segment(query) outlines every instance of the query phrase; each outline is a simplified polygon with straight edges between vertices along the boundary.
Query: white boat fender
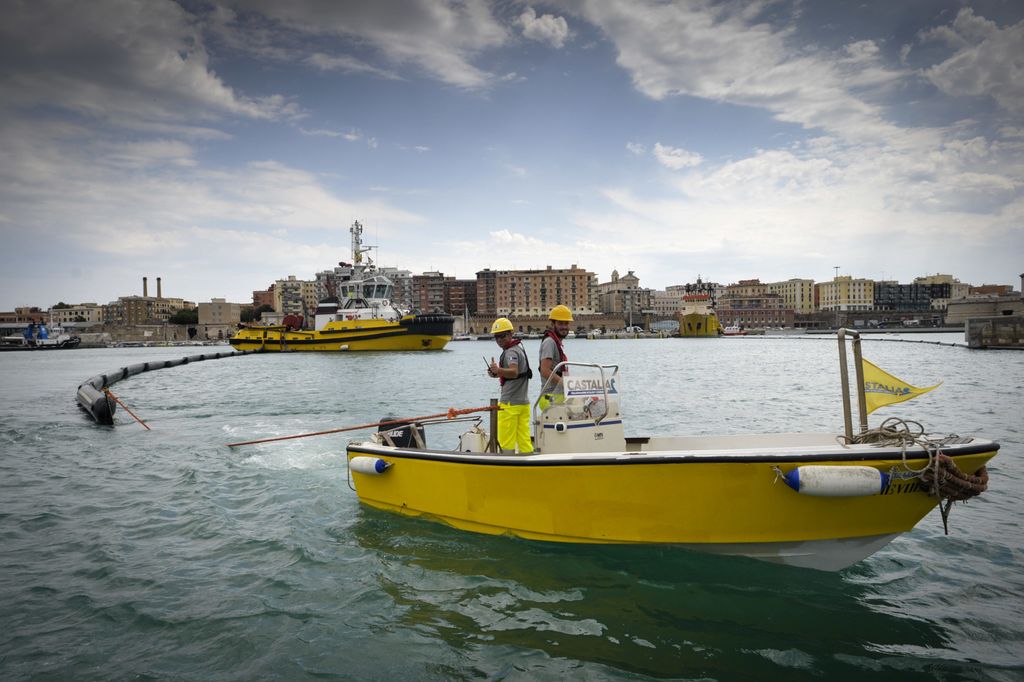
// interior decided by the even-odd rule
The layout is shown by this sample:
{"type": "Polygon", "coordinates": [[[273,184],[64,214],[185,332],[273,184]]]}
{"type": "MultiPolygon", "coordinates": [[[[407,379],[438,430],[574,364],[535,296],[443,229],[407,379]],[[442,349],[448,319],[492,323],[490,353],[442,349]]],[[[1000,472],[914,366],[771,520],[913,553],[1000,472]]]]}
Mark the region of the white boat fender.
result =
{"type": "Polygon", "coordinates": [[[370,475],[379,475],[385,473],[392,465],[383,459],[374,457],[358,456],[349,459],[349,466],[350,470],[358,473],[370,475]]]}
{"type": "Polygon", "coordinates": [[[782,474],[782,478],[789,487],[802,494],[814,496],[835,497],[868,496],[881,494],[889,485],[890,475],[872,467],[864,466],[843,466],[809,465],[795,468],[787,473],[782,474]]]}

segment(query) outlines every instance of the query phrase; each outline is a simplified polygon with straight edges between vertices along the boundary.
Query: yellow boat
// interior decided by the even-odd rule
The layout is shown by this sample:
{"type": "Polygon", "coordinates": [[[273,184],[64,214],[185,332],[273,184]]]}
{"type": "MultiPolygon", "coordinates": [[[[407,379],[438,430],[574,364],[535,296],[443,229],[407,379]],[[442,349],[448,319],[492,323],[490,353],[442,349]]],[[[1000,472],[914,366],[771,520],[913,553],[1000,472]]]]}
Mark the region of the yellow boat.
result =
{"type": "Polygon", "coordinates": [[[443,349],[453,336],[454,317],[445,313],[407,314],[392,303],[394,287],[392,282],[378,271],[370,259],[363,256],[366,251],[361,242],[362,226],[357,220],[351,228],[353,264],[342,264],[342,282],[331,287],[337,290],[337,296],[331,295],[318,303],[313,329],[302,329],[302,318],[288,315],[280,325],[254,325],[242,328],[230,340],[231,345],[240,350],[256,350],[280,352],[305,351],[399,351],[443,349]]]}
{"type": "Polygon", "coordinates": [[[349,479],[362,504],[406,515],[437,520],[463,530],[567,543],[660,544],[755,558],[819,570],[840,570],[878,551],[899,534],[910,530],[940,502],[920,476],[946,460],[971,479],[999,449],[997,442],[976,437],[918,437],[909,443],[848,443],[834,433],[807,433],[672,437],[625,437],[618,407],[618,368],[571,363],[572,369],[564,378],[567,399],[540,412],[534,405],[535,454],[520,456],[497,453],[487,446],[487,434],[479,424],[461,438],[458,450],[430,448],[419,424],[377,433],[368,441],[348,444],[349,479]]]}
{"type": "Polygon", "coordinates": [[[453,331],[453,316],[438,314],[420,314],[416,315],[401,315],[393,319],[375,317],[371,318],[335,319],[314,330],[294,330],[282,325],[249,327],[241,330],[230,340],[231,345],[240,350],[255,350],[289,352],[294,351],[387,351],[442,350],[451,339],[453,331]]]}
{"type": "Polygon", "coordinates": [[[678,314],[679,324],[679,336],[686,338],[703,337],[717,337],[722,333],[720,324],[713,306],[713,302],[709,294],[703,293],[683,296],[683,305],[678,314]]]}

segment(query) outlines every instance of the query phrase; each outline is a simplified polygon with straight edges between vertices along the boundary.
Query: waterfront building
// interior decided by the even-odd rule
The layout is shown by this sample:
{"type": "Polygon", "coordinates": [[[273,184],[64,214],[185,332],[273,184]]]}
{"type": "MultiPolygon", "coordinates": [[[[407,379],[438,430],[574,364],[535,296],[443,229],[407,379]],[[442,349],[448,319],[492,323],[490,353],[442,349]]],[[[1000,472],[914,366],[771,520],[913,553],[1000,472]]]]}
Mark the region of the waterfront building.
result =
{"type": "Polygon", "coordinates": [[[1009,293],[1003,294],[979,294],[949,302],[945,320],[947,325],[960,325],[973,318],[1000,317],[1008,320],[1015,317],[1024,316],[1024,300],[1019,293],[1013,291],[1011,286],[1009,293]]]}
{"type": "Polygon", "coordinates": [[[457,316],[464,315],[475,315],[477,311],[478,300],[477,289],[477,280],[445,279],[444,284],[445,311],[457,316]]]}
{"type": "Polygon", "coordinates": [[[228,302],[223,298],[212,298],[210,302],[199,302],[198,307],[198,324],[203,325],[227,325],[236,326],[240,321],[242,304],[228,302]]]}
{"type": "Polygon", "coordinates": [[[103,307],[94,302],[69,305],[62,307],[51,307],[49,311],[49,323],[53,325],[66,326],[77,324],[93,324],[102,323],[104,318],[103,307]]]}
{"type": "Polygon", "coordinates": [[[627,325],[631,325],[642,317],[648,317],[654,313],[652,301],[652,290],[640,287],[638,278],[633,271],[628,271],[627,275],[620,277],[618,270],[613,270],[610,281],[597,284],[594,289],[595,301],[595,306],[601,314],[621,314],[627,321],[627,325]]]}
{"type": "Polygon", "coordinates": [[[445,296],[446,288],[446,282],[455,280],[455,276],[445,276],[441,271],[429,271],[412,277],[414,308],[422,312],[447,312],[447,301],[445,296]]]}
{"type": "Polygon", "coordinates": [[[781,295],[771,292],[768,284],[762,283],[757,279],[749,279],[727,286],[723,295],[718,299],[716,307],[719,322],[723,327],[736,326],[747,328],[782,327],[792,327],[796,316],[792,308],[787,308],[781,295]]]}
{"type": "Polygon", "coordinates": [[[945,311],[950,301],[964,298],[970,293],[971,284],[961,282],[950,274],[938,274],[921,277],[916,277],[913,281],[914,285],[932,285],[932,292],[930,306],[932,310],[945,311]],[[935,284],[944,287],[937,290],[935,284]]]}
{"type": "Polygon", "coordinates": [[[122,326],[127,325],[151,325],[164,323],[179,310],[186,309],[195,309],[196,303],[179,298],[162,296],[162,278],[156,277],[157,290],[155,298],[148,295],[148,277],[142,277],[143,291],[143,296],[132,295],[120,297],[115,301],[103,306],[103,323],[122,326]]]}
{"type": "Polygon", "coordinates": [[[932,310],[933,291],[940,298],[949,299],[949,284],[900,284],[894,281],[875,281],[873,289],[874,310],[881,311],[912,312],[932,310]]]}
{"type": "Polygon", "coordinates": [[[495,304],[497,316],[546,316],[554,305],[561,304],[568,305],[575,315],[595,315],[595,308],[593,303],[596,275],[573,264],[569,269],[554,269],[549,265],[543,270],[498,271],[495,276],[495,304]]]}
{"type": "Polygon", "coordinates": [[[811,279],[792,278],[785,281],[767,283],[767,291],[778,295],[782,298],[784,307],[794,311],[798,314],[810,314],[815,312],[814,290],[815,282],[811,279]]]}
{"type": "Polygon", "coordinates": [[[221,339],[230,338],[236,329],[240,321],[242,304],[228,302],[223,298],[212,298],[210,302],[199,302],[198,307],[198,333],[204,339],[221,339]]]}
{"type": "Polygon", "coordinates": [[[651,304],[654,311],[654,315],[656,319],[666,319],[675,318],[676,314],[682,309],[684,292],[677,290],[654,290],[652,293],[651,304]]]}
{"type": "Polygon", "coordinates": [[[477,311],[479,315],[492,318],[497,316],[496,290],[497,275],[497,271],[487,268],[476,273],[477,287],[477,311]]]}
{"type": "Polygon", "coordinates": [[[103,323],[118,325],[150,325],[164,323],[179,310],[196,308],[195,303],[178,298],[160,298],[145,296],[123,296],[103,307],[103,323]]]}
{"type": "Polygon", "coordinates": [[[275,312],[284,315],[297,315],[311,321],[316,310],[318,302],[322,296],[318,296],[316,280],[298,280],[295,275],[290,275],[285,279],[276,280],[273,286],[274,301],[273,306],[275,312]]]}
{"type": "Polygon", "coordinates": [[[252,305],[255,310],[263,306],[274,307],[274,284],[271,284],[265,291],[255,290],[252,293],[252,305]]]}
{"type": "Polygon", "coordinates": [[[0,324],[7,325],[24,326],[30,323],[40,324],[46,322],[48,316],[48,312],[34,306],[23,306],[16,307],[14,311],[0,312],[0,324]]]}
{"type": "Polygon", "coordinates": [[[831,281],[826,281],[815,284],[815,296],[817,303],[817,308],[822,311],[840,311],[847,312],[872,310],[874,306],[874,281],[861,278],[854,278],[850,276],[837,276],[831,281]]]}

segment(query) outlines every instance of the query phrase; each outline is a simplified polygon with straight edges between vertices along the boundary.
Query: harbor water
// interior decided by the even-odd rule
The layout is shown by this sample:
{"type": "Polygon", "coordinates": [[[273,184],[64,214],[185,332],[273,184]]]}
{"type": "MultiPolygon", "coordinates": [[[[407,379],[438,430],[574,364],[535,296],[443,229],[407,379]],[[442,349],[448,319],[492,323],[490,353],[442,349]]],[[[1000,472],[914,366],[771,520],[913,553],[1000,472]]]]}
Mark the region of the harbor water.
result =
{"type": "MultiPolygon", "coordinates": [[[[1003,449],[991,463],[989,491],[953,508],[947,537],[937,510],[876,555],[837,574],[667,548],[561,545],[471,534],[362,507],[346,483],[345,443],[369,432],[344,433],[234,449],[225,443],[329,429],[486,404],[499,390],[483,366],[499,349],[490,341],[457,342],[436,353],[262,354],[200,362],[141,374],[113,386],[114,393],[153,428],[149,432],[118,409],[115,428],[95,425],[74,400],[76,386],[91,376],[137,362],[175,358],[212,349],[146,348],[7,353],[0,355],[4,390],[0,396],[0,679],[303,680],[769,679],[1018,680],[1024,678],[1024,531],[1020,522],[1024,508],[1024,352],[966,350],[961,335],[901,335],[865,338],[864,356],[914,386],[943,385],[916,399],[871,414],[872,427],[889,415],[919,421],[932,433],[976,434],[999,441],[1003,449]]],[[[570,359],[620,365],[626,435],[842,430],[837,351],[835,337],[750,337],[713,339],[568,340],[570,359]]],[[[428,445],[453,447],[466,423],[428,429],[428,445]]],[[[539,341],[527,340],[530,360],[536,362],[539,341]]]]}

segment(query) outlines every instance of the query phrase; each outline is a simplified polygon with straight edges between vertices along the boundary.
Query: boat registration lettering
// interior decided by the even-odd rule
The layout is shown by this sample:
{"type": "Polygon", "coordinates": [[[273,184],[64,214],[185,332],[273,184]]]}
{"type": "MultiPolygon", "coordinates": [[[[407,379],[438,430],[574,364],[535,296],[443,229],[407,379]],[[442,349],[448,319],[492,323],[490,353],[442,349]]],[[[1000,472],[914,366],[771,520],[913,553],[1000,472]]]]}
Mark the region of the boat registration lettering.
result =
{"type": "Polygon", "coordinates": [[[914,479],[902,480],[891,479],[890,483],[881,493],[881,495],[888,495],[907,494],[921,492],[927,492],[919,479],[915,478],[914,479]]]}

